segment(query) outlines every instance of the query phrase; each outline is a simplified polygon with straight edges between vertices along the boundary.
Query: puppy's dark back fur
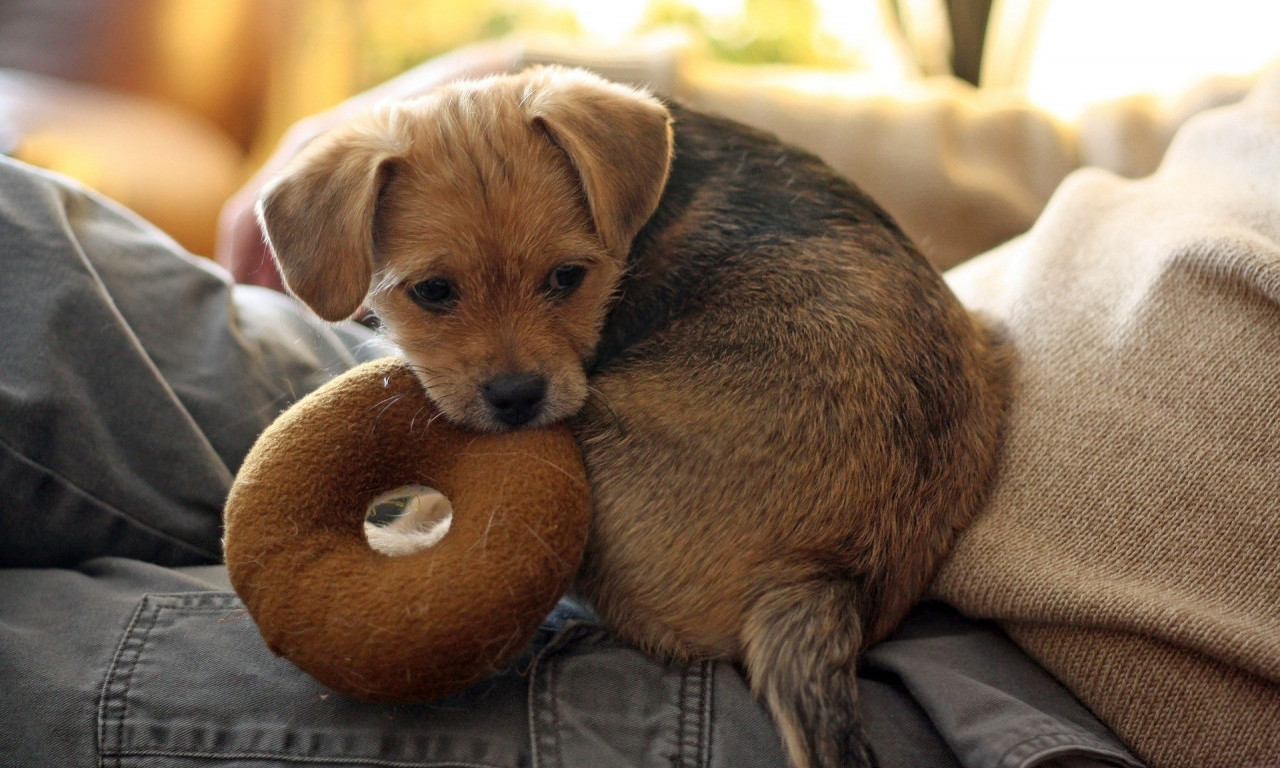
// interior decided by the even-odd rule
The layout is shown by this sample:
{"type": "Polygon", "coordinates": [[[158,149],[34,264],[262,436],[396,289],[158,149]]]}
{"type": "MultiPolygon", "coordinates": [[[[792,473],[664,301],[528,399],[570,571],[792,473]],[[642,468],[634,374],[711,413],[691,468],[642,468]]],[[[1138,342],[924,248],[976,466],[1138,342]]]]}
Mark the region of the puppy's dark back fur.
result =
{"type": "Polygon", "coordinates": [[[861,648],[888,632],[918,597],[953,536],[979,507],[994,468],[1005,395],[1003,354],[989,334],[964,311],[926,260],[875,202],[815,157],[746,127],[672,105],[676,143],[669,181],[657,211],[638,235],[591,369],[599,396],[578,419],[578,427],[597,500],[597,524],[579,586],[613,625],[654,653],[679,656],[727,653],[745,658],[754,688],[768,701],[800,766],[864,765],[869,760],[858,734],[854,672],[861,648]],[[743,621],[733,641],[713,630],[718,609],[743,621]],[[654,386],[637,396],[640,382],[654,386]]]}
{"type": "MultiPolygon", "coordinates": [[[[768,258],[792,261],[806,257],[795,246],[810,238],[845,236],[861,239],[869,257],[899,258],[904,252],[926,269],[930,268],[889,215],[866,194],[813,155],[739,123],[669,104],[674,120],[675,145],[670,177],[658,208],[632,244],[628,273],[597,352],[596,368],[602,368],[678,316],[695,311],[703,299],[725,283],[725,275],[766,268],[768,258]],[[673,226],[681,229],[678,237],[670,236],[673,226]]],[[[811,266],[819,270],[832,267],[823,256],[811,266]]]]}

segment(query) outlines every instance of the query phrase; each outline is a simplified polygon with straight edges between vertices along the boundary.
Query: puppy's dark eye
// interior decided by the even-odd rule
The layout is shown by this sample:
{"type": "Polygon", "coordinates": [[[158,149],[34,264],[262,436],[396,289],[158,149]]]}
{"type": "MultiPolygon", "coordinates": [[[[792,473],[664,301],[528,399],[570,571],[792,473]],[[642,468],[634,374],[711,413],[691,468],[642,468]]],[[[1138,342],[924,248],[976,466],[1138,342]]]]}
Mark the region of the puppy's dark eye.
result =
{"type": "Polygon", "coordinates": [[[556,299],[566,298],[580,286],[587,272],[586,268],[580,265],[566,264],[555,268],[548,276],[546,288],[549,297],[556,299]]]}
{"type": "Polygon", "coordinates": [[[420,306],[431,311],[441,313],[449,311],[458,302],[458,294],[454,285],[449,281],[443,278],[432,278],[414,284],[410,287],[408,292],[411,299],[420,306]]]}

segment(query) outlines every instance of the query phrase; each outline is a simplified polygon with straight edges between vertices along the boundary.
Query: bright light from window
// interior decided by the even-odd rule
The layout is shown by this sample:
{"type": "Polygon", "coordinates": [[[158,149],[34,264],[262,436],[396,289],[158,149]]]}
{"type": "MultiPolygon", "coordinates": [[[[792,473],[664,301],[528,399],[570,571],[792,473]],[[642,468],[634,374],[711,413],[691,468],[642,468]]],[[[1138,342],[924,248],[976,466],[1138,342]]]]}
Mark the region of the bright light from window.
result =
{"type": "Polygon", "coordinates": [[[647,0],[548,0],[547,5],[564,8],[575,13],[585,32],[608,39],[618,39],[631,32],[643,18],[647,0]]]}
{"type": "MultiPolygon", "coordinates": [[[[633,31],[643,20],[650,1],[646,0],[546,0],[549,5],[574,12],[586,32],[610,38],[621,38],[633,31]]],[[[744,11],[744,0],[685,0],[685,4],[697,10],[709,19],[719,19],[738,15],[744,11]]]]}
{"type": "Polygon", "coordinates": [[[1280,54],[1280,3],[1275,0],[1217,0],[1198,2],[1190,0],[1060,0],[1044,3],[1044,15],[1025,80],[1026,92],[1033,101],[1064,116],[1072,116],[1089,103],[1138,92],[1172,96],[1183,91],[1208,74],[1243,74],[1255,71],[1280,54]]]}
{"type": "Polygon", "coordinates": [[[898,38],[888,33],[888,21],[884,15],[884,4],[879,0],[814,0],[820,13],[823,30],[849,49],[859,52],[867,68],[889,72],[898,72],[902,66],[902,52],[898,48],[898,38]]]}

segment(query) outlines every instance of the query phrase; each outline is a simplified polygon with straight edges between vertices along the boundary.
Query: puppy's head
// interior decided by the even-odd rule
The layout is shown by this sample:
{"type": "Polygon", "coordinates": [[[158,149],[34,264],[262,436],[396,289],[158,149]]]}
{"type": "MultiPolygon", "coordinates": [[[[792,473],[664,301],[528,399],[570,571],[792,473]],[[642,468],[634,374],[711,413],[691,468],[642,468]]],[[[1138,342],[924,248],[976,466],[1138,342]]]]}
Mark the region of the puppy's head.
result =
{"type": "Polygon", "coordinates": [[[362,120],[314,140],[264,191],[257,211],[288,289],[326,320],[345,319],[367,301],[415,368],[431,397],[451,421],[494,431],[549,423],[577,412],[587,395],[584,366],[592,354],[634,237],[658,205],[667,177],[672,146],[669,112],[654,98],[575,69],[541,68],[517,75],[449,86],[414,100],[385,105],[362,120]]]}

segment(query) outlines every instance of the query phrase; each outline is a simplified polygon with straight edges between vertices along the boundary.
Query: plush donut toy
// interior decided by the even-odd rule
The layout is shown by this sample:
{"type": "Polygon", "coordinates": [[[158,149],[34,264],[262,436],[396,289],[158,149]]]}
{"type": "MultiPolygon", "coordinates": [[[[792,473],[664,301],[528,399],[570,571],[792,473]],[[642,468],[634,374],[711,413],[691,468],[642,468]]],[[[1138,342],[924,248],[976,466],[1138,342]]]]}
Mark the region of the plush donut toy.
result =
{"type": "Polygon", "coordinates": [[[262,434],[240,469],[226,504],[224,550],[230,578],[269,647],[327,686],[347,696],[378,701],[426,701],[458,692],[498,670],[522,648],[567,588],[579,564],[587,533],[589,506],[585,473],[576,444],[565,427],[492,434],[467,431],[442,419],[403,360],[389,359],[361,365],[297,402],[262,434]],[[363,530],[370,503],[395,487],[425,485],[446,495],[454,512],[447,534],[434,546],[397,557],[373,551],[363,530]]]}

